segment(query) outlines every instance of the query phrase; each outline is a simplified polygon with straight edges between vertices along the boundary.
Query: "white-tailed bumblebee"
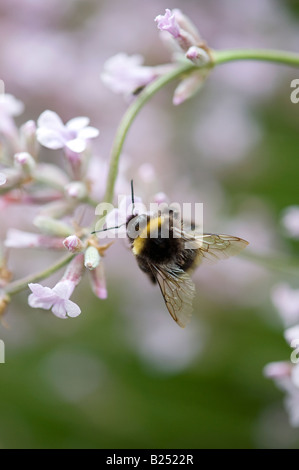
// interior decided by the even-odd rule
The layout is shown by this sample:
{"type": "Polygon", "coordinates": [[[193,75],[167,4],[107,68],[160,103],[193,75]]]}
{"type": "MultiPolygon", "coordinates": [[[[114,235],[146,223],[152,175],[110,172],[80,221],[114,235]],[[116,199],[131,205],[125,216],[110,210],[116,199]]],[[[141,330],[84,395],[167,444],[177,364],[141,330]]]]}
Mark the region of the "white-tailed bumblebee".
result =
{"type": "MultiPolygon", "coordinates": [[[[198,234],[195,227],[188,230],[184,230],[184,224],[182,220],[177,220],[174,211],[152,215],[143,214],[135,215],[132,209],[132,214],[127,220],[126,224],[127,234],[131,248],[140,269],[147,274],[151,281],[159,286],[167,308],[172,317],[180,327],[184,328],[190,319],[192,311],[192,301],[195,295],[195,287],[190,275],[194,270],[206,258],[212,260],[224,259],[237,254],[247,246],[248,242],[238,237],[228,235],[208,234],[198,234]]],[[[132,199],[132,207],[134,207],[133,183],[131,181],[132,199]]]]}

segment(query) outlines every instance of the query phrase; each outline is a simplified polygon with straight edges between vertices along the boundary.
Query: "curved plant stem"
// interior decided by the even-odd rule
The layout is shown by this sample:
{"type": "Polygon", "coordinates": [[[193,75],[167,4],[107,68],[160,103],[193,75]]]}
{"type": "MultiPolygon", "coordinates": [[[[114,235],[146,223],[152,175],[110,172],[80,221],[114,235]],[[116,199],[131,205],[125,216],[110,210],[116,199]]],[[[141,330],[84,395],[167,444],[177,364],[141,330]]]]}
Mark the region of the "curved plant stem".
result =
{"type": "Polygon", "coordinates": [[[25,288],[27,288],[28,284],[48,277],[67,264],[68,264],[75,255],[73,254],[68,254],[61,258],[46,269],[35,274],[27,276],[21,279],[11,283],[4,288],[4,292],[9,295],[15,294],[21,291],[25,288]]]}
{"type": "MultiPolygon", "coordinates": [[[[112,203],[115,183],[117,177],[118,171],[119,158],[121,153],[126,136],[136,116],[149,99],[164,86],[173,80],[181,78],[195,70],[199,70],[201,67],[194,65],[191,61],[187,61],[182,64],[175,65],[173,70],[159,78],[145,88],[127,110],[121,121],[116,133],[111,152],[110,164],[104,201],[108,203],[112,203]]],[[[208,65],[211,67],[233,61],[246,60],[253,60],[270,62],[299,67],[299,53],[292,53],[287,51],[255,49],[235,49],[233,50],[216,51],[211,50],[212,63],[208,65]]]]}
{"type": "Polygon", "coordinates": [[[150,98],[163,87],[170,82],[190,72],[196,68],[193,63],[188,61],[183,63],[183,65],[175,66],[174,70],[162,76],[147,86],[128,108],[120,123],[116,133],[111,152],[110,163],[105,196],[104,201],[108,203],[111,203],[113,199],[114,187],[117,176],[119,159],[126,136],[134,120],[138,113],[150,98]]]}
{"type": "Polygon", "coordinates": [[[251,49],[231,49],[233,50],[216,51],[212,51],[212,56],[214,60],[214,65],[217,65],[233,61],[242,60],[248,60],[263,61],[284,64],[284,65],[295,66],[299,67],[299,53],[294,53],[285,51],[275,50],[259,49],[261,50],[251,49]]]}

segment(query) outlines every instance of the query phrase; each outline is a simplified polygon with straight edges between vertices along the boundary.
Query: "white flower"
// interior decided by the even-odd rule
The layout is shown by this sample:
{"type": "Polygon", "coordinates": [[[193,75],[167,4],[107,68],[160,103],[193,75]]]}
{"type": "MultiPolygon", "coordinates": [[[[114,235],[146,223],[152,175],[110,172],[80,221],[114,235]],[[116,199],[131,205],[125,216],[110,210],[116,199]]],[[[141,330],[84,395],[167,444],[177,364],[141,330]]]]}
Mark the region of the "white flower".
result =
{"type": "Polygon", "coordinates": [[[281,283],[277,285],[272,289],[271,299],[273,303],[277,309],[286,327],[291,326],[299,322],[299,289],[292,289],[287,283],[281,283]]]}
{"type": "Polygon", "coordinates": [[[143,66],[143,58],[141,55],[137,54],[130,56],[123,53],[119,53],[107,60],[104,65],[104,70],[101,76],[102,82],[114,92],[122,94],[126,97],[131,95],[139,89],[144,87],[154,80],[157,76],[157,70],[153,67],[143,66]]]}
{"type": "Polygon", "coordinates": [[[11,116],[16,116],[21,115],[24,109],[24,105],[21,101],[16,99],[13,95],[9,94],[0,94],[0,115],[11,116]]]}
{"type": "Polygon", "coordinates": [[[32,294],[29,295],[28,302],[31,307],[36,308],[40,308],[48,310],[52,309],[53,314],[60,318],[77,317],[81,312],[80,307],[69,299],[74,290],[75,284],[69,280],[62,280],[56,284],[54,288],[45,287],[39,284],[29,284],[32,294]]]}
{"type": "Polygon", "coordinates": [[[6,183],[7,179],[5,174],[0,172],[0,186],[6,183]]]}
{"type": "Polygon", "coordinates": [[[289,235],[295,238],[299,238],[299,206],[289,206],[284,212],[282,219],[282,223],[289,235]]]}
{"type": "Polygon", "coordinates": [[[51,149],[60,149],[65,147],[75,153],[80,153],[85,150],[89,139],[97,137],[99,134],[99,130],[93,127],[88,126],[90,120],[86,117],[79,117],[71,119],[64,125],[60,117],[55,112],[47,110],[42,113],[38,119],[37,140],[44,146],[51,149]]]}

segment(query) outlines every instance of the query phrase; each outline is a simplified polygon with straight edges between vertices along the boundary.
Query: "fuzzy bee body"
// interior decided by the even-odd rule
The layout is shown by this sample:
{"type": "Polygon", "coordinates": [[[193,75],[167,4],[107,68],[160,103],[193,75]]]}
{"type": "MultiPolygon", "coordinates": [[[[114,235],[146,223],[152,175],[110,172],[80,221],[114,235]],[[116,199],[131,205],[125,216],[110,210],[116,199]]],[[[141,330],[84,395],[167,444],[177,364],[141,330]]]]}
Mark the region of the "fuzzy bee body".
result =
{"type": "Polygon", "coordinates": [[[169,312],[179,326],[185,327],[190,319],[192,308],[192,301],[195,294],[195,286],[189,276],[205,257],[211,260],[227,258],[238,253],[247,246],[248,242],[240,238],[227,235],[206,234],[198,235],[195,230],[185,231],[182,221],[176,221],[172,213],[164,216],[160,213],[154,216],[146,215],[136,216],[132,215],[127,221],[127,233],[132,251],[141,270],[146,273],[152,282],[158,284],[169,312]],[[192,242],[192,247],[186,247],[186,242],[192,242]]]}

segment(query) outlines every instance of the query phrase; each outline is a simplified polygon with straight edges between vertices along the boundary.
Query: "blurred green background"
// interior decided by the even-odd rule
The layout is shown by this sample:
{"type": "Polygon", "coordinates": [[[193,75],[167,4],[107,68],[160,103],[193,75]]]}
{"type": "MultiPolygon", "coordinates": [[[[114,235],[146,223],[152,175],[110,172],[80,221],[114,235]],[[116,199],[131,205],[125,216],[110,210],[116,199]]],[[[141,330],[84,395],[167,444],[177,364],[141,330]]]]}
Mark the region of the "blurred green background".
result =
{"type": "MultiPolygon", "coordinates": [[[[228,260],[229,281],[225,280],[227,268],[202,268],[196,282],[198,289],[193,320],[186,330],[180,330],[172,321],[163,307],[159,292],[142,277],[131,254],[119,242],[117,259],[107,253],[106,266],[109,298],[101,302],[93,296],[86,280],[78,287],[73,298],[81,307],[83,314],[75,320],[61,321],[48,312],[30,309],[27,305],[27,293],[17,294],[0,330],[0,337],[5,342],[6,364],[0,364],[0,448],[297,448],[299,443],[299,431],[290,427],[283,405],[283,395],[261,372],[268,362],[289,359],[290,351],[283,338],[283,329],[270,300],[270,286],[283,279],[298,285],[298,280],[277,272],[261,271],[257,277],[249,275],[253,263],[242,261],[242,269],[228,260]]],[[[299,106],[290,102],[290,81],[299,77],[299,70],[259,64],[266,76],[253,75],[249,65],[240,80],[245,80],[244,89],[232,81],[244,64],[233,64],[217,69],[200,94],[180,108],[172,109],[170,89],[159,95],[138,118],[140,123],[131,131],[127,149],[133,156],[133,167],[150,160],[158,171],[161,189],[177,200],[203,199],[210,231],[230,231],[249,240],[253,250],[267,253],[268,234],[273,255],[299,256],[298,243],[287,240],[280,225],[281,212],[285,207],[298,203],[298,120],[299,106]],[[206,141],[196,142],[197,122],[203,122],[213,107],[221,109],[225,94],[230,102],[237,102],[250,111],[250,122],[257,126],[259,136],[254,145],[229,151],[244,156],[222,162],[208,150],[221,131],[217,125],[206,141]],[[148,143],[170,153],[161,164],[159,153],[155,161],[141,139],[134,145],[138,133],[148,127],[148,143]],[[162,128],[152,144],[156,115],[162,128]],[[238,225],[240,216],[245,218],[245,225],[238,225]]],[[[153,18],[167,7],[181,7],[201,28],[213,47],[262,46],[294,49],[298,42],[298,10],[296,2],[243,2],[246,13],[232,1],[187,2],[99,2],[67,1],[60,13],[60,2],[45,2],[49,11],[58,12],[47,20],[47,10],[41,12],[36,3],[3,2],[0,24],[2,39],[7,34],[8,41],[0,56],[7,91],[13,93],[26,103],[26,118],[36,118],[45,108],[56,109],[65,119],[78,115],[91,115],[103,134],[103,154],[107,157],[114,131],[125,107],[121,97],[116,97],[100,84],[99,75],[104,59],[121,50],[130,53],[141,52],[151,64],[168,60],[167,52],[161,53],[153,18]],[[13,24],[37,44],[43,28],[53,35],[53,50],[60,49],[54,40],[63,31],[70,42],[83,47],[71,57],[74,63],[86,60],[87,50],[91,48],[89,60],[96,71],[92,79],[102,90],[96,105],[83,87],[80,95],[75,94],[74,83],[67,89],[64,76],[58,76],[57,83],[39,87],[35,72],[30,72],[33,58],[14,58],[9,28],[13,24]],[[144,42],[135,39],[143,24],[146,29],[144,42]],[[26,78],[12,75],[21,63],[26,78]],[[16,6],[29,13],[25,19],[16,13],[16,6]]],[[[79,67],[78,75],[88,84],[88,69],[79,67]]],[[[31,263],[31,254],[22,251],[23,267],[31,263]]],[[[233,127],[230,140],[241,141],[243,137],[233,127]]],[[[228,123],[223,118],[220,125],[225,136],[228,123]]]]}

